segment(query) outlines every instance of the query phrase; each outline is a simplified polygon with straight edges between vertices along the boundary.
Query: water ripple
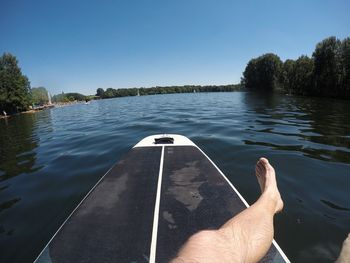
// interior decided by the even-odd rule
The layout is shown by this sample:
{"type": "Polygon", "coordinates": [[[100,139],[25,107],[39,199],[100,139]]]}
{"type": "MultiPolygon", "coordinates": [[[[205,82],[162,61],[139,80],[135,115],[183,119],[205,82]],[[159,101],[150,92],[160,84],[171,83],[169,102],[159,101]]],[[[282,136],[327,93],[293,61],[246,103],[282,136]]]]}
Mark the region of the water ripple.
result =
{"type": "Polygon", "coordinates": [[[263,96],[247,93],[237,92],[233,93],[214,93],[178,94],[122,98],[94,101],[88,105],[81,104],[13,117],[0,122],[0,245],[3,249],[0,258],[0,262],[31,262],[70,212],[102,175],[136,143],[145,136],[158,133],[177,133],[186,135],[201,147],[218,165],[249,202],[254,202],[260,193],[254,175],[254,164],[260,156],[267,156],[276,167],[280,190],[285,203],[285,211],[276,218],[276,238],[291,260],[304,261],[299,252],[308,247],[330,243],[339,247],[350,223],[348,188],[350,177],[350,105],[345,101],[284,96],[263,96]]]}

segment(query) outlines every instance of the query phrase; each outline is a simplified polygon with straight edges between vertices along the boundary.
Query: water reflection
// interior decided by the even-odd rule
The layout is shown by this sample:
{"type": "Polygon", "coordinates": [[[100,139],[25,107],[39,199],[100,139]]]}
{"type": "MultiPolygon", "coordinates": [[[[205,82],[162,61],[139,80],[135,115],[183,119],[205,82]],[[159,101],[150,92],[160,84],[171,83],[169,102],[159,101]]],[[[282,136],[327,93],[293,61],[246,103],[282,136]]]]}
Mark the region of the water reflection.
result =
{"type": "MultiPolygon", "coordinates": [[[[18,193],[14,192],[14,186],[16,187],[20,186],[13,183],[10,179],[14,179],[20,175],[27,175],[38,171],[43,167],[36,164],[37,159],[37,155],[35,150],[39,145],[40,140],[38,135],[40,126],[37,122],[50,121],[50,111],[44,111],[39,114],[25,114],[14,116],[7,120],[6,121],[0,120],[0,184],[0,216],[20,202],[22,198],[18,193]]],[[[12,236],[16,229],[5,224],[5,220],[1,220],[0,231],[0,235],[12,236]]]]}
{"type": "Polygon", "coordinates": [[[350,123],[343,120],[350,120],[350,104],[346,101],[315,98],[306,98],[290,97],[271,94],[264,96],[254,93],[246,93],[244,99],[248,108],[256,114],[256,118],[250,126],[245,130],[261,133],[261,136],[254,136],[255,140],[247,139],[243,140],[246,145],[256,145],[269,147],[276,150],[293,151],[302,152],[305,156],[322,160],[346,163],[350,162],[350,123]],[[288,142],[285,140],[287,135],[289,138],[288,142]]]}
{"type": "Polygon", "coordinates": [[[23,173],[31,173],[37,170],[35,167],[36,154],[34,150],[38,145],[38,137],[34,131],[37,116],[33,114],[24,115],[14,116],[6,122],[0,121],[0,131],[1,129],[0,138],[0,180],[2,181],[23,173]]]}

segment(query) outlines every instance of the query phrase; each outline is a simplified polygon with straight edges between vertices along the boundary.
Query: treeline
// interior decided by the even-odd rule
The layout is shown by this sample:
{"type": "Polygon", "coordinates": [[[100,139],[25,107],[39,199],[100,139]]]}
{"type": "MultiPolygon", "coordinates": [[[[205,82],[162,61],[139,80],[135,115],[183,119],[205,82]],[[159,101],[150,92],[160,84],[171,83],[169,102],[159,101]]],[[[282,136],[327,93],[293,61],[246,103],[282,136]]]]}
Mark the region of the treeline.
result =
{"type": "Polygon", "coordinates": [[[240,84],[231,84],[229,85],[208,85],[204,86],[196,85],[174,86],[161,86],[146,88],[127,88],[120,89],[108,88],[105,90],[101,88],[97,88],[96,96],[99,96],[101,98],[112,98],[117,97],[150,95],[163,94],[182,93],[205,92],[227,92],[236,91],[240,90],[241,86],[240,84]]]}
{"type": "Polygon", "coordinates": [[[82,101],[87,100],[87,98],[86,96],[79,93],[61,93],[63,94],[58,94],[53,96],[52,98],[52,102],[57,103],[64,103],[78,101],[82,101]]]}
{"type": "Polygon", "coordinates": [[[290,94],[313,96],[321,96],[345,98],[350,98],[350,38],[346,38],[341,41],[335,37],[330,37],[318,43],[313,53],[311,58],[304,55],[295,60],[288,59],[284,62],[275,54],[269,53],[250,60],[245,69],[241,83],[246,88],[250,90],[260,90],[265,92],[272,91],[281,91],[290,94]]]}

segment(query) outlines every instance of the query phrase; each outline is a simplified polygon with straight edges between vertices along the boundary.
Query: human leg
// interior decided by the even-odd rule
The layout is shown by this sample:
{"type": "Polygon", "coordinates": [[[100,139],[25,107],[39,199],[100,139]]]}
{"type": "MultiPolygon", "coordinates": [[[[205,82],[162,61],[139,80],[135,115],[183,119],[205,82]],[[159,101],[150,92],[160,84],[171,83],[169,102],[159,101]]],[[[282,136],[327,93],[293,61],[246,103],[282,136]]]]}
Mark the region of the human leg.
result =
{"type": "Polygon", "coordinates": [[[342,248],[339,256],[336,262],[337,263],[346,263],[350,262],[350,232],[345,240],[344,240],[342,248]]]}
{"type": "Polygon", "coordinates": [[[276,180],[274,168],[269,163],[267,159],[261,157],[256,166],[256,174],[262,193],[260,197],[254,204],[231,219],[227,222],[218,230],[202,231],[192,236],[186,243],[179,253],[178,257],[173,260],[173,262],[257,262],[265,255],[271,245],[273,237],[273,215],[283,209],[283,203],[278,190],[276,180]]]}

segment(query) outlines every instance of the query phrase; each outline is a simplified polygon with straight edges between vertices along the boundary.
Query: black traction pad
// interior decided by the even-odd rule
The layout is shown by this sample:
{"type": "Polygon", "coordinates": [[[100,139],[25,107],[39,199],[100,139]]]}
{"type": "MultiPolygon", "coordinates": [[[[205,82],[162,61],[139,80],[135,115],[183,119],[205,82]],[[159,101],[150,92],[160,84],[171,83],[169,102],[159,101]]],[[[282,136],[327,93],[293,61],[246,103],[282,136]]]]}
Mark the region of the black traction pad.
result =
{"type": "MultiPolygon", "coordinates": [[[[156,146],[152,147],[135,147],[115,166],[109,171],[96,187],[73,213],[36,261],[39,262],[149,262],[153,222],[162,147],[164,147],[164,155],[159,214],[156,256],[156,262],[160,263],[167,262],[174,257],[180,248],[191,235],[203,229],[217,229],[229,219],[246,208],[244,203],[222,175],[204,154],[196,146],[156,146]]],[[[285,262],[273,244],[261,262],[285,262]]]]}

